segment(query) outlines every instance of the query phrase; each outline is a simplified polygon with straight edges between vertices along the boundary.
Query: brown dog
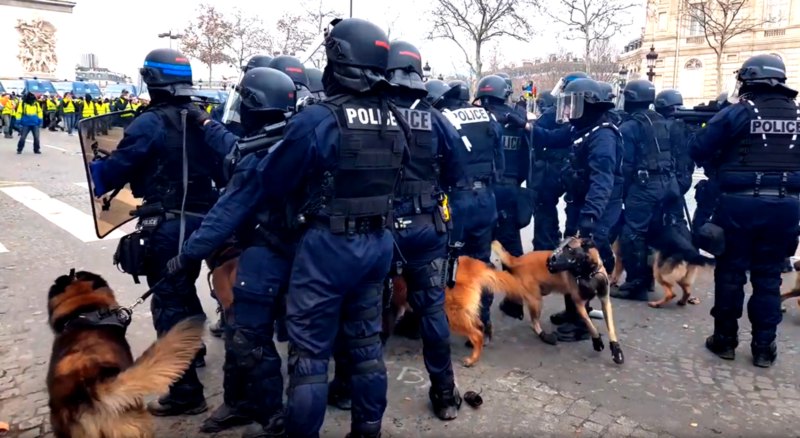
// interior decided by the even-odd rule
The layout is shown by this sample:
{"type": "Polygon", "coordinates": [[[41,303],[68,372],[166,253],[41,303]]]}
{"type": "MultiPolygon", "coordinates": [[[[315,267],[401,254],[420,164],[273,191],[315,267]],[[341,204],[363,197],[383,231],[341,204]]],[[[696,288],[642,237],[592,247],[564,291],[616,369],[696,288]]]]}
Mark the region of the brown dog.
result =
{"type": "MultiPolygon", "coordinates": [[[[781,302],[791,298],[800,298],[800,274],[797,273],[794,286],[792,290],[781,295],[781,302]]],[[[793,267],[794,271],[800,272],[800,260],[794,262],[793,267]]],[[[798,305],[800,306],[800,300],[797,301],[798,305]]]]}
{"type": "MultiPolygon", "coordinates": [[[[661,307],[675,298],[674,288],[677,285],[681,287],[683,294],[677,305],[684,306],[690,301],[691,293],[691,288],[696,278],[700,265],[690,264],[683,260],[665,257],[660,251],[656,251],[653,266],[653,277],[662,287],[664,291],[664,296],[659,300],[648,302],[649,307],[657,308],[661,307]]],[[[698,303],[695,298],[694,304],[698,303]]]]}
{"type": "Polygon", "coordinates": [[[56,438],[126,438],[154,436],[152,419],[145,409],[143,398],[148,395],[166,392],[170,384],[179,378],[190,364],[201,345],[203,323],[197,320],[182,321],[152,345],[134,362],[130,348],[125,338],[125,330],[130,320],[130,311],[120,308],[106,281],[96,274],[71,270],[70,275],[60,276],[50,289],[48,300],[49,322],[55,336],[47,380],[52,427],[56,438]]]}

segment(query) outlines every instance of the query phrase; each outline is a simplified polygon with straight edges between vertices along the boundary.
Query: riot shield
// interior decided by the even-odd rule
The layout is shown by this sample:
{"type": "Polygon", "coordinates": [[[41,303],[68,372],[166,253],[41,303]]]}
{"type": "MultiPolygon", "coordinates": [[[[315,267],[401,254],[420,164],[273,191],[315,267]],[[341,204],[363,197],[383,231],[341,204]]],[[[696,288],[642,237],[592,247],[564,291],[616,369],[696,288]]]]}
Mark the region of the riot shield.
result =
{"type": "Polygon", "coordinates": [[[127,183],[122,189],[110,191],[99,198],[94,196],[95,187],[89,167],[90,163],[96,160],[102,160],[115,150],[123,136],[124,129],[114,122],[130,117],[131,111],[121,111],[83,119],[78,122],[80,142],[90,197],[95,228],[98,238],[102,239],[116,229],[135,217],[131,214],[142,201],[134,197],[127,183]]]}

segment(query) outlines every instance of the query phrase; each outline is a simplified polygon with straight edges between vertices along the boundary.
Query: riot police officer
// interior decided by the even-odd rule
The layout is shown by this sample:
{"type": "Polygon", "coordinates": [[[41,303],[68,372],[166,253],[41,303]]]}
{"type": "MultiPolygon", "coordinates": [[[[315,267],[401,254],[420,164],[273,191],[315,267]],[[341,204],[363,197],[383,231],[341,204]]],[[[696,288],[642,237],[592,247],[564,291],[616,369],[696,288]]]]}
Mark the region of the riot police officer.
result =
{"type": "Polygon", "coordinates": [[[461,80],[453,80],[447,84],[453,92],[449,93],[447,97],[462,103],[463,104],[469,104],[470,100],[470,89],[469,85],[465,82],[461,80]]]}
{"type": "MultiPolygon", "coordinates": [[[[523,252],[520,230],[529,224],[533,214],[533,197],[528,190],[520,186],[528,180],[530,161],[530,153],[529,138],[524,127],[528,121],[505,103],[508,95],[507,82],[497,74],[483,77],[478,83],[476,97],[484,108],[503,126],[503,142],[505,166],[504,171],[494,186],[498,216],[494,237],[514,256],[521,256],[523,252]]],[[[510,316],[522,319],[524,314],[521,302],[505,298],[499,306],[503,312],[510,316]]]]}
{"type": "Polygon", "coordinates": [[[543,91],[538,95],[536,100],[537,116],[539,117],[543,114],[549,110],[554,108],[556,103],[555,99],[550,91],[543,91]]]}
{"type": "Polygon", "coordinates": [[[276,56],[270,63],[269,67],[281,71],[290,77],[296,83],[297,97],[298,101],[306,97],[311,96],[311,92],[309,88],[309,79],[306,73],[306,68],[298,58],[287,55],[276,56]]]}
{"type": "MultiPolygon", "coordinates": [[[[213,184],[221,185],[221,162],[227,150],[206,143],[199,127],[186,123],[186,117],[201,111],[190,102],[192,74],[189,60],[179,52],[169,49],[156,49],[147,55],[140,73],[151,95],[151,105],[131,122],[116,150],[106,159],[93,162],[90,169],[97,197],[130,183],[134,196],[143,199],[143,205],[136,210],[142,228],[148,232],[146,276],[152,291],[151,305],[154,326],[158,336],[162,335],[184,318],[204,314],[194,284],[202,267],[200,259],[188,263],[179,275],[164,277],[167,262],[179,252],[183,239],[199,227],[204,214],[212,207],[218,196],[213,184]]],[[[202,385],[192,365],[178,381],[171,386],[168,394],[148,404],[148,410],[155,415],[163,416],[201,413],[207,409],[202,385]]]]}
{"type": "Polygon", "coordinates": [[[314,98],[318,101],[324,100],[325,96],[324,87],[322,81],[322,77],[323,73],[321,70],[314,68],[310,68],[306,70],[306,74],[308,78],[309,90],[314,98]]]}
{"type": "MultiPolygon", "coordinates": [[[[491,244],[497,220],[496,200],[492,187],[505,168],[502,127],[486,109],[462,101],[464,89],[460,87],[450,88],[443,93],[434,106],[443,108],[442,112],[457,130],[466,151],[462,174],[458,182],[448,189],[453,213],[453,232],[451,236],[451,256],[464,255],[490,263],[491,244]]],[[[485,290],[481,299],[481,319],[488,342],[492,334],[490,312],[494,294],[485,290]]],[[[438,84],[431,87],[438,93],[439,89],[438,84]]]]}
{"type": "Polygon", "coordinates": [[[675,176],[674,160],[668,122],[659,114],[648,107],[655,101],[655,86],[647,80],[635,80],[627,83],[623,92],[624,110],[631,117],[619,127],[624,140],[625,156],[623,163],[626,190],[625,199],[624,224],[620,242],[627,275],[625,283],[618,289],[613,290],[611,295],[616,298],[645,301],[652,286],[652,269],[648,262],[648,232],[652,223],[677,220],[683,216],[678,185],[675,176]]]}
{"type": "MultiPolygon", "coordinates": [[[[273,58],[267,55],[255,55],[250,58],[245,66],[242,66],[242,77],[248,71],[254,68],[261,67],[268,67],[273,58]]],[[[228,105],[228,101],[226,101],[226,105],[217,105],[211,112],[211,119],[222,123],[225,109],[228,105]]],[[[233,129],[236,133],[242,134],[242,132],[238,130],[238,126],[233,129]]],[[[231,105],[238,105],[238,103],[229,100],[231,105]]],[[[238,82],[241,82],[241,78],[238,82]]]]}
{"type": "Polygon", "coordinates": [[[681,94],[678,90],[670,89],[660,91],[656,96],[655,103],[655,110],[668,120],[671,143],[675,161],[675,172],[681,196],[686,194],[691,187],[693,173],[695,168],[694,162],[689,155],[688,147],[688,143],[691,133],[689,126],[682,120],[674,117],[675,111],[683,106],[683,99],[681,94]]]}
{"type": "Polygon", "coordinates": [[[287,324],[290,343],[288,365],[289,382],[286,421],[287,435],[294,437],[317,436],[324,420],[328,387],[328,364],[337,334],[343,338],[351,370],[352,400],[351,437],[378,437],[386,404],[387,379],[380,336],[383,281],[390,268],[393,251],[393,241],[387,222],[401,165],[407,154],[406,133],[411,134],[401,114],[385,96],[390,87],[385,78],[389,49],[387,35],[372,23],[359,19],[336,19],[326,37],[325,45],[328,62],[322,76],[328,100],[309,106],[289,120],[282,143],[259,165],[259,176],[269,205],[283,205],[288,198],[301,204],[297,218],[305,227],[297,248],[287,294],[287,324]]]}
{"type": "Polygon", "coordinates": [[[782,318],[780,307],[781,266],[784,258],[793,254],[797,246],[798,225],[800,217],[800,150],[797,146],[798,108],[796,91],[786,86],[786,69],[782,60],[772,55],[757,55],[746,60],[736,74],[738,85],[738,102],[722,110],[707,123],[690,142],[690,154],[699,163],[711,163],[717,176],[721,193],[712,221],[724,230],[724,252],[717,258],[715,270],[715,302],[710,314],[714,317],[714,332],[706,341],[706,347],[721,358],[733,360],[738,342],[738,320],[743,313],[744,291],[748,270],[753,291],[747,307],[752,329],[751,348],[754,366],[770,367],[777,358],[776,329],[782,318]]]}
{"type": "MultiPolygon", "coordinates": [[[[296,231],[287,223],[287,208],[264,209],[261,187],[255,170],[266,151],[245,155],[236,167],[223,195],[184,245],[184,251],[167,265],[172,273],[181,271],[183,267],[206,258],[233,236],[237,237],[237,245],[243,249],[239,259],[233,291],[233,306],[224,311],[228,322],[225,332],[225,363],[223,369],[223,402],[203,424],[202,432],[216,432],[251,421],[259,422],[244,433],[246,437],[273,436],[284,431],[283,418],[281,360],[273,342],[273,325],[277,315],[282,314],[282,296],[287,285],[293,257],[296,231]]],[[[235,90],[243,129],[247,135],[254,135],[264,127],[285,120],[295,108],[295,85],[287,75],[271,68],[257,67],[247,71],[235,90]]],[[[231,133],[221,124],[210,120],[201,113],[196,121],[203,126],[206,142],[234,151],[240,139],[231,133]]]]}

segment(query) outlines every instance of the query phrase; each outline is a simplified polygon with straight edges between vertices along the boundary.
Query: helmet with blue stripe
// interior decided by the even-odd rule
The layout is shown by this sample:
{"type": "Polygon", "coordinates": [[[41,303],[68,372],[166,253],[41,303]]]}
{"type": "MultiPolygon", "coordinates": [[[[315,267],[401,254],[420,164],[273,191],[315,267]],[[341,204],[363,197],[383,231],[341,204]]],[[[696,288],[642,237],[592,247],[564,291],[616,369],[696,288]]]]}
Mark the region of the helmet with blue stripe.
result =
{"type": "Polygon", "coordinates": [[[143,66],[140,70],[140,74],[143,80],[147,85],[149,89],[169,89],[173,90],[180,85],[192,86],[192,71],[189,59],[179,52],[172,49],[156,49],[148,53],[144,61],[143,66]]]}

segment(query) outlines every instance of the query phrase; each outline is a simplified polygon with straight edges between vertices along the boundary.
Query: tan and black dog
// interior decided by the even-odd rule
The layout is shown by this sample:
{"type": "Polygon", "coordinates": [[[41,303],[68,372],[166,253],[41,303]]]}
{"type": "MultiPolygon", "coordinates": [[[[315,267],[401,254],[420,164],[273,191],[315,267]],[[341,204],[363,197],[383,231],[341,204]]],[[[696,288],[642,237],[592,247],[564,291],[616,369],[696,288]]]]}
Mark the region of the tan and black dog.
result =
{"type": "Polygon", "coordinates": [[[182,321],[152,345],[134,362],[125,332],[131,316],[130,311],[119,306],[111,289],[103,278],[90,272],[72,270],[69,275],[59,277],[50,288],[48,299],[49,323],[55,335],[47,380],[53,433],[59,438],[126,438],[154,436],[152,418],[145,408],[143,397],[166,392],[170,384],[179,378],[190,364],[202,343],[203,322],[197,319],[182,321]]]}

